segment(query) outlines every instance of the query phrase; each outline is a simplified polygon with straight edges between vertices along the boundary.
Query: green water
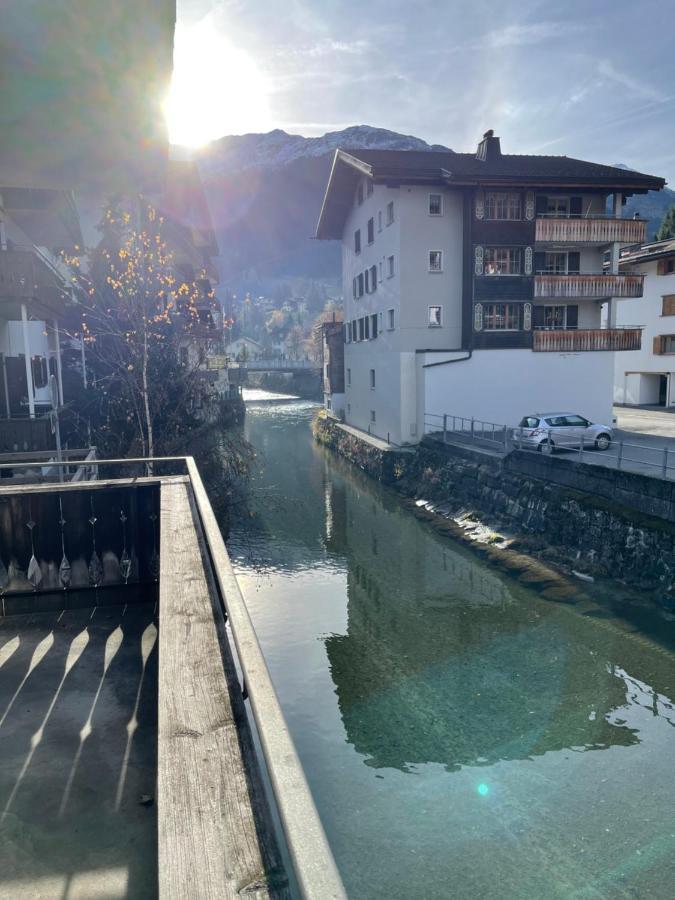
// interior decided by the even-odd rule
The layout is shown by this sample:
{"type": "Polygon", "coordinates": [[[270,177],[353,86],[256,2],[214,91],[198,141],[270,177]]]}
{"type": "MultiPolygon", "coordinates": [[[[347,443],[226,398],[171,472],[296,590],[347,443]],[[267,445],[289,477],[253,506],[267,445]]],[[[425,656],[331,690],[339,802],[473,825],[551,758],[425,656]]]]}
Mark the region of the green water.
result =
{"type": "Polygon", "coordinates": [[[675,676],[675,625],[664,616],[644,610],[622,619],[609,603],[586,602],[574,607],[542,600],[431,530],[398,506],[395,498],[341,460],[313,444],[309,427],[313,406],[300,402],[249,407],[246,427],[261,464],[251,489],[256,516],[236,530],[229,544],[272,676],[350,898],[480,898],[484,900],[547,900],[551,898],[672,898],[675,894],[675,676]]]}

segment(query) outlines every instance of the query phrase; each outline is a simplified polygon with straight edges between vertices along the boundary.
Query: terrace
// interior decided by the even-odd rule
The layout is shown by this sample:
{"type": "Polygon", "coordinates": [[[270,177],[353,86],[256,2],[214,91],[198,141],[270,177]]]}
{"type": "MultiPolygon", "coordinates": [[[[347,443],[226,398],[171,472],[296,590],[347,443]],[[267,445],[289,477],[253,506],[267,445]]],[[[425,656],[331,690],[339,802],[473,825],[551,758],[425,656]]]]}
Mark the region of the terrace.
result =
{"type": "Polygon", "coordinates": [[[5,750],[0,775],[0,827],[3,833],[0,894],[15,897],[239,897],[243,892],[259,897],[341,898],[345,895],[203,484],[191,457],[154,460],[99,460],[96,466],[118,477],[84,483],[40,484],[0,487],[0,668],[0,735],[5,750]]]}

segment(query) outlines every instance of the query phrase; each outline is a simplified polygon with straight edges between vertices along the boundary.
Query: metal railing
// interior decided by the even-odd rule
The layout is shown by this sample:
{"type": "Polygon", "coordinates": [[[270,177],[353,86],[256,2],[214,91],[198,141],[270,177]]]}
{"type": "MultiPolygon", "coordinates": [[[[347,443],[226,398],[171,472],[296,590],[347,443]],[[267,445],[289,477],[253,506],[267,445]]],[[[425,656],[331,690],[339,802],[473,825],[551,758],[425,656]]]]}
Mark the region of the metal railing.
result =
{"type": "Polygon", "coordinates": [[[581,435],[580,440],[563,444],[553,433],[553,442],[530,440],[525,434],[525,429],[451,414],[425,414],[425,434],[445,443],[468,443],[498,450],[504,455],[515,449],[533,453],[560,454],[560,458],[575,459],[579,462],[645,475],[665,480],[675,480],[675,440],[671,445],[652,446],[619,439],[612,439],[604,450],[594,442],[590,442],[581,435]]]}
{"type": "MultiPolygon", "coordinates": [[[[146,482],[160,483],[163,476],[156,475],[157,469],[182,469],[190,484],[211,567],[224,611],[228,619],[252,714],[259,737],[276,807],[278,811],[284,837],[301,897],[307,900],[346,900],[346,894],[301,764],[280,705],[252,622],[203,483],[194,459],[186,456],[97,460],[96,467],[133,467],[139,474],[132,475],[132,481],[140,477],[146,482]]],[[[58,491],[82,490],[81,485],[54,484],[58,491]]],[[[43,467],[43,462],[24,463],[25,468],[43,467]]],[[[107,482],[97,482],[97,487],[116,484],[114,480],[107,482]]],[[[61,467],[72,463],[55,463],[61,467]]]]}

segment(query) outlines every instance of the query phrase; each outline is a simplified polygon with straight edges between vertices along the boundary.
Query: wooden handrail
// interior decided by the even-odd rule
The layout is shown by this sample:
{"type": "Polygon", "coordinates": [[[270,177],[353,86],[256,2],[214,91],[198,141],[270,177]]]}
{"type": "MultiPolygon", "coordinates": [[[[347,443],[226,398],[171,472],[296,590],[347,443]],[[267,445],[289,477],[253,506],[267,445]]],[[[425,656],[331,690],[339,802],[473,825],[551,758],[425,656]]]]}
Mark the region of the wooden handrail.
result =
{"type": "Polygon", "coordinates": [[[533,331],[533,350],[548,352],[578,352],[638,350],[641,348],[641,328],[623,328],[618,329],[537,330],[533,331]]]}
{"type": "Polygon", "coordinates": [[[535,241],[540,242],[567,242],[599,244],[617,242],[630,244],[644,242],[646,234],[646,221],[638,219],[624,219],[606,216],[594,216],[586,218],[574,218],[557,216],[537,218],[535,228],[535,241]]]}
{"type": "Polygon", "coordinates": [[[644,274],[607,274],[603,273],[580,274],[538,273],[535,276],[535,287],[534,296],[538,298],[591,298],[614,297],[641,297],[643,293],[644,274]]]}

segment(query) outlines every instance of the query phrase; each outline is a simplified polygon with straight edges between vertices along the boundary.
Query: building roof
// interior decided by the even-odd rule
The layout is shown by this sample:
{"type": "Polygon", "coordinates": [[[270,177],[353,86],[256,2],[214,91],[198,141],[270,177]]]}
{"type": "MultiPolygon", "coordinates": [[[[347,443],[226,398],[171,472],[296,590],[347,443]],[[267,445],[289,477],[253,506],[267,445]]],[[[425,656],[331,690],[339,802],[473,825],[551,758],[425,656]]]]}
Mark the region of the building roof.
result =
{"type": "Polygon", "coordinates": [[[666,257],[675,255],[675,239],[668,239],[660,241],[655,241],[627,248],[621,253],[620,264],[630,265],[655,260],[666,257]]]}
{"type": "Polygon", "coordinates": [[[450,151],[336,150],[316,233],[318,239],[340,238],[344,222],[353,202],[354,191],[359,178],[368,177],[375,182],[394,185],[415,183],[443,186],[509,185],[514,184],[536,187],[556,187],[580,189],[603,189],[622,192],[624,196],[663,189],[665,179],[622,168],[598,164],[563,156],[516,155],[502,154],[498,138],[487,132],[476,153],[457,153],[450,151]]]}

